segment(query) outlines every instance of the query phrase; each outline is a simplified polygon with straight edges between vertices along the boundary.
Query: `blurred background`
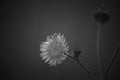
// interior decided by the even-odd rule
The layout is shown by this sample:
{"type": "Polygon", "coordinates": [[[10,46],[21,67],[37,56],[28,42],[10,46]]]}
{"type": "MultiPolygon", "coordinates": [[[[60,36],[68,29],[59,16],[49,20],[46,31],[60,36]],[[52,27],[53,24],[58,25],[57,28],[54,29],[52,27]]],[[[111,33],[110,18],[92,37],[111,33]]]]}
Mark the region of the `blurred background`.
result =
{"type": "MultiPolygon", "coordinates": [[[[45,41],[47,36],[56,33],[63,33],[65,36],[69,46],[73,49],[74,48],[80,48],[82,51],[80,58],[88,68],[92,69],[96,76],[98,77],[97,65],[96,50],[96,36],[97,24],[93,16],[94,12],[100,7],[103,2],[106,8],[106,9],[110,14],[110,19],[107,23],[103,25],[101,29],[100,44],[100,55],[102,67],[102,71],[104,71],[107,64],[112,55],[113,51],[120,40],[120,26],[119,5],[117,1],[118,0],[93,0],[63,1],[62,0],[56,1],[40,1],[42,0],[34,1],[36,0],[23,1],[19,0],[21,1],[4,1],[1,6],[2,6],[2,24],[1,28],[2,38],[2,52],[1,50],[2,57],[2,75],[3,79],[20,80],[92,80],[88,74],[79,66],[79,64],[72,60],[73,59],[67,58],[62,64],[55,66],[57,67],[51,67],[47,64],[46,64],[41,60],[40,53],[40,45],[42,41],[45,41]]],[[[120,68],[120,53],[115,60],[109,74],[108,73],[107,80],[114,80],[119,77],[120,71],[119,66],[120,68]]]]}

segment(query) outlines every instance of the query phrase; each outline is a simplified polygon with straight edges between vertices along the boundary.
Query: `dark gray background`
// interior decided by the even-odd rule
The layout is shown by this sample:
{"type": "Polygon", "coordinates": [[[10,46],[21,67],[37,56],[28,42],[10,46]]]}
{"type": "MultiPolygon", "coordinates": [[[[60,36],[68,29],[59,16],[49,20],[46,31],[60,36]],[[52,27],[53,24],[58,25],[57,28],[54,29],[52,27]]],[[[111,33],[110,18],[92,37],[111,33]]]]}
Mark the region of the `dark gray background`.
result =
{"type": "MultiPolygon", "coordinates": [[[[89,75],[74,61],[68,58],[61,64],[56,67],[51,67],[47,64],[43,63],[45,62],[41,60],[40,56],[40,45],[42,41],[45,41],[47,36],[59,32],[64,34],[68,43],[68,45],[72,48],[79,48],[82,50],[83,54],[80,55],[82,61],[91,69],[92,69],[96,76],[98,76],[97,66],[95,40],[96,42],[96,23],[93,17],[93,13],[100,7],[101,3],[104,3],[107,9],[111,15],[110,19],[101,29],[100,50],[100,54],[102,66],[102,70],[104,71],[109,59],[112,55],[113,50],[117,44],[120,40],[120,25],[119,20],[120,22],[119,15],[119,5],[117,1],[118,0],[82,0],[71,2],[73,1],[39,1],[41,0],[35,1],[36,0],[30,1],[21,1],[11,2],[5,1],[7,2],[2,3],[2,25],[1,29],[2,37],[2,52],[1,50],[2,58],[2,71],[3,77],[4,79],[21,80],[91,80],[89,75]]],[[[119,78],[120,71],[119,66],[120,68],[120,55],[118,55],[108,76],[107,79],[112,80],[116,78],[119,78]]]]}

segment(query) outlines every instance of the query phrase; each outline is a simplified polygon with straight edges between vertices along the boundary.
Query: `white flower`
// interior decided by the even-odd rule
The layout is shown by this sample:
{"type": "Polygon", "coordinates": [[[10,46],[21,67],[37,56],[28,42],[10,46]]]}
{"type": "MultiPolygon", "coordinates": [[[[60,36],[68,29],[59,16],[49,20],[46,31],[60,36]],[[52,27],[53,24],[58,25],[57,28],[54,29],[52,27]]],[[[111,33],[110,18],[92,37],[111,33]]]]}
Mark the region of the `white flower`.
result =
{"type": "Polygon", "coordinates": [[[61,36],[60,32],[59,34],[53,33],[55,34],[47,37],[47,41],[43,42],[42,43],[40,46],[40,52],[41,50],[40,56],[43,58],[41,59],[46,61],[44,62],[50,64],[51,67],[53,65],[56,66],[56,64],[59,64],[66,59],[67,55],[64,54],[69,52],[67,52],[69,49],[69,45],[68,47],[66,41],[65,43],[65,38],[63,34],[61,36]]]}

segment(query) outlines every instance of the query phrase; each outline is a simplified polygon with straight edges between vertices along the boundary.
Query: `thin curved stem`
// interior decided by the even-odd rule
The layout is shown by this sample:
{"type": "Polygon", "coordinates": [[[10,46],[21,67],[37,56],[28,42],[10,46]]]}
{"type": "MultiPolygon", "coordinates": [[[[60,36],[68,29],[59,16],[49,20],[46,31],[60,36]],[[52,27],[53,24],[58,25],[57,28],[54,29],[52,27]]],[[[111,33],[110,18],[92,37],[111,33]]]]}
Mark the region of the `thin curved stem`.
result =
{"type": "Polygon", "coordinates": [[[100,59],[99,48],[100,35],[100,31],[101,23],[98,23],[97,26],[97,34],[96,39],[97,37],[96,42],[96,46],[97,58],[98,67],[99,75],[99,79],[102,80],[102,72],[100,59]]]}
{"type": "Polygon", "coordinates": [[[114,61],[117,56],[118,53],[120,49],[120,41],[119,43],[115,49],[112,56],[111,60],[110,60],[104,73],[104,79],[106,79],[106,77],[114,61]]]}
{"type": "Polygon", "coordinates": [[[93,73],[91,72],[93,71],[91,71],[83,64],[81,60],[78,61],[78,62],[81,66],[90,76],[93,80],[97,80],[97,79],[93,73]]]}
{"type": "Polygon", "coordinates": [[[93,73],[91,72],[93,71],[91,71],[84,65],[82,61],[77,58],[74,58],[72,55],[66,54],[67,56],[79,63],[82,68],[90,75],[93,80],[97,80],[97,79],[93,73]]]}

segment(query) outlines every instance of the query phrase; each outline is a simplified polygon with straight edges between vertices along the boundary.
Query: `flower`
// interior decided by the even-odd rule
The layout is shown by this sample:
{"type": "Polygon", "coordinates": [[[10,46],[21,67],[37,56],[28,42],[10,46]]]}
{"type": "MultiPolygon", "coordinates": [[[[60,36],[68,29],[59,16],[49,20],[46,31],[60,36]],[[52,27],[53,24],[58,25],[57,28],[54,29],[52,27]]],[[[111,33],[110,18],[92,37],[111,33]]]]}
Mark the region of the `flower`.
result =
{"type": "Polygon", "coordinates": [[[59,33],[60,34],[54,33],[54,35],[48,36],[46,41],[44,43],[43,41],[41,45],[40,46],[40,52],[41,50],[40,56],[43,58],[41,59],[46,61],[44,62],[50,64],[50,66],[53,66],[51,65],[56,66],[56,64],[59,64],[66,59],[67,55],[64,54],[66,53],[67,54],[69,49],[69,45],[68,47],[65,39],[65,38],[63,34],[62,35],[59,33]]]}
{"type": "Polygon", "coordinates": [[[106,8],[105,9],[104,4],[102,4],[99,10],[98,9],[96,13],[95,11],[94,17],[97,22],[102,23],[102,24],[107,22],[108,21],[110,17],[109,13],[105,10],[106,8]]]}

